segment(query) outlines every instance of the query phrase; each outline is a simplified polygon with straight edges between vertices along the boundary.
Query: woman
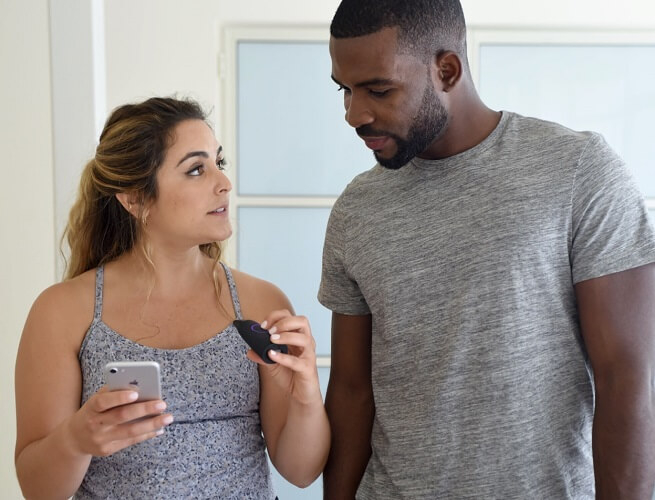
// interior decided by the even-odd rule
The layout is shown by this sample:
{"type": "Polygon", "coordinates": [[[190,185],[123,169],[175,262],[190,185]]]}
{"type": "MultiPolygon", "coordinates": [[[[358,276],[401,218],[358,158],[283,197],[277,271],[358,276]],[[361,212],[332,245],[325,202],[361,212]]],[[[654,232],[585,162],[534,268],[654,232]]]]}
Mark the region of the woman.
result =
{"type": "Polygon", "coordinates": [[[16,367],[17,439],[15,462],[20,485],[26,497],[75,498],[275,498],[264,450],[285,479],[301,487],[309,484],[321,473],[329,449],[329,428],[319,388],[315,357],[315,345],[307,319],[292,315],[289,301],[276,286],[221,264],[219,244],[231,235],[228,198],[232,186],[223,172],[225,159],[201,108],[193,101],[154,97],[142,103],[116,108],[105,125],[95,156],[83,171],[78,199],[72,210],[66,232],[71,251],[66,280],[45,290],[34,303],[21,338],[16,367]],[[107,361],[150,360],[161,364],[163,400],[136,402],[135,390],[106,391],[101,373],[107,361]],[[272,342],[289,345],[289,354],[268,351],[275,364],[266,364],[241,340],[232,323],[233,319],[254,319],[270,330],[272,342]]]}

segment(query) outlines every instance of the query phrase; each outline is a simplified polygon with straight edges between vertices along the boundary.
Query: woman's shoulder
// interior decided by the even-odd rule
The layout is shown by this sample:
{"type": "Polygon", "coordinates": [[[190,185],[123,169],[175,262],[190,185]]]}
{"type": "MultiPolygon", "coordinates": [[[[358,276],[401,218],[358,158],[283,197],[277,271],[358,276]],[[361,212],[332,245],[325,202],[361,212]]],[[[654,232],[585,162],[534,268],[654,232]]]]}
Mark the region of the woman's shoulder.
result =
{"type": "Polygon", "coordinates": [[[43,290],[37,298],[35,303],[42,307],[46,307],[50,306],[61,307],[78,303],[88,297],[89,292],[91,292],[90,299],[93,303],[95,295],[95,285],[96,269],[92,269],[72,278],[54,284],[43,290]]]}
{"type": "Polygon", "coordinates": [[[34,302],[30,311],[26,325],[26,329],[31,326],[40,331],[64,330],[74,332],[79,328],[89,325],[93,318],[95,299],[95,269],[86,272],[76,277],[52,285],[41,292],[34,302]]]}
{"type": "Polygon", "coordinates": [[[236,269],[230,268],[231,272],[233,276],[242,308],[244,317],[255,318],[263,318],[273,310],[286,309],[292,312],[292,307],[290,301],[281,289],[276,285],[269,281],[259,278],[236,269]]]}

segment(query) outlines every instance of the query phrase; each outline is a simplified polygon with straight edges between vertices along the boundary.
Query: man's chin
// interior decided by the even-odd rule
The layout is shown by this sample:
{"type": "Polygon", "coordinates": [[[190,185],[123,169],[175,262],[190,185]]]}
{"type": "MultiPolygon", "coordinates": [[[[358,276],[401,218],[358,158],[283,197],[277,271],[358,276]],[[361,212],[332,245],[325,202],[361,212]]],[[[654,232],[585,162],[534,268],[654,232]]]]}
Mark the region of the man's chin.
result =
{"type": "Polygon", "coordinates": [[[388,169],[395,170],[399,169],[408,163],[411,159],[406,160],[402,158],[396,156],[388,158],[381,157],[378,153],[374,153],[375,158],[381,166],[388,169]]]}

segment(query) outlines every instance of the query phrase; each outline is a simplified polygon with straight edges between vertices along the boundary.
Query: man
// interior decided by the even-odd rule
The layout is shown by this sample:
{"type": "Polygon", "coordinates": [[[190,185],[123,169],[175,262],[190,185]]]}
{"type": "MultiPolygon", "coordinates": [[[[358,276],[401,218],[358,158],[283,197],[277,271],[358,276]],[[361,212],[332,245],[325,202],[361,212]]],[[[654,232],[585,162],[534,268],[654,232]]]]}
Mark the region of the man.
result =
{"type": "MultiPolygon", "coordinates": [[[[476,94],[467,63],[463,12],[457,0],[342,0],[331,24],[332,77],[344,93],[346,119],[373,152],[379,164],[356,178],[334,204],[326,236],[319,300],[333,311],[331,376],[325,401],[333,430],[332,450],[324,475],[325,499],[376,499],[492,498],[497,499],[650,499],[655,485],[655,411],[653,389],[655,363],[655,235],[641,197],[623,163],[598,134],[572,131],[559,125],[487,108],[476,94]]],[[[511,61],[503,70],[511,78],[511,61]]]]}

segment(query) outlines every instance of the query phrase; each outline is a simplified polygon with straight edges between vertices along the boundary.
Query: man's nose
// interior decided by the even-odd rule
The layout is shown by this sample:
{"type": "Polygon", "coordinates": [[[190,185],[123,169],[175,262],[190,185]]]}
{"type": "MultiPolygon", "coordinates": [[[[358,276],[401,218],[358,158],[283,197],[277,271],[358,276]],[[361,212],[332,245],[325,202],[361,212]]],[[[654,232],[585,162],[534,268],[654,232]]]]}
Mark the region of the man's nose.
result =
{"type": "Polygon", "coordinates": [[[357,128],[361,126],[371,124],[374,120],[374,115],[366,103],[365,100],[351,96],[346,103],[346,111],[345,118],[348,124],[354,128],[357,128]]]}

